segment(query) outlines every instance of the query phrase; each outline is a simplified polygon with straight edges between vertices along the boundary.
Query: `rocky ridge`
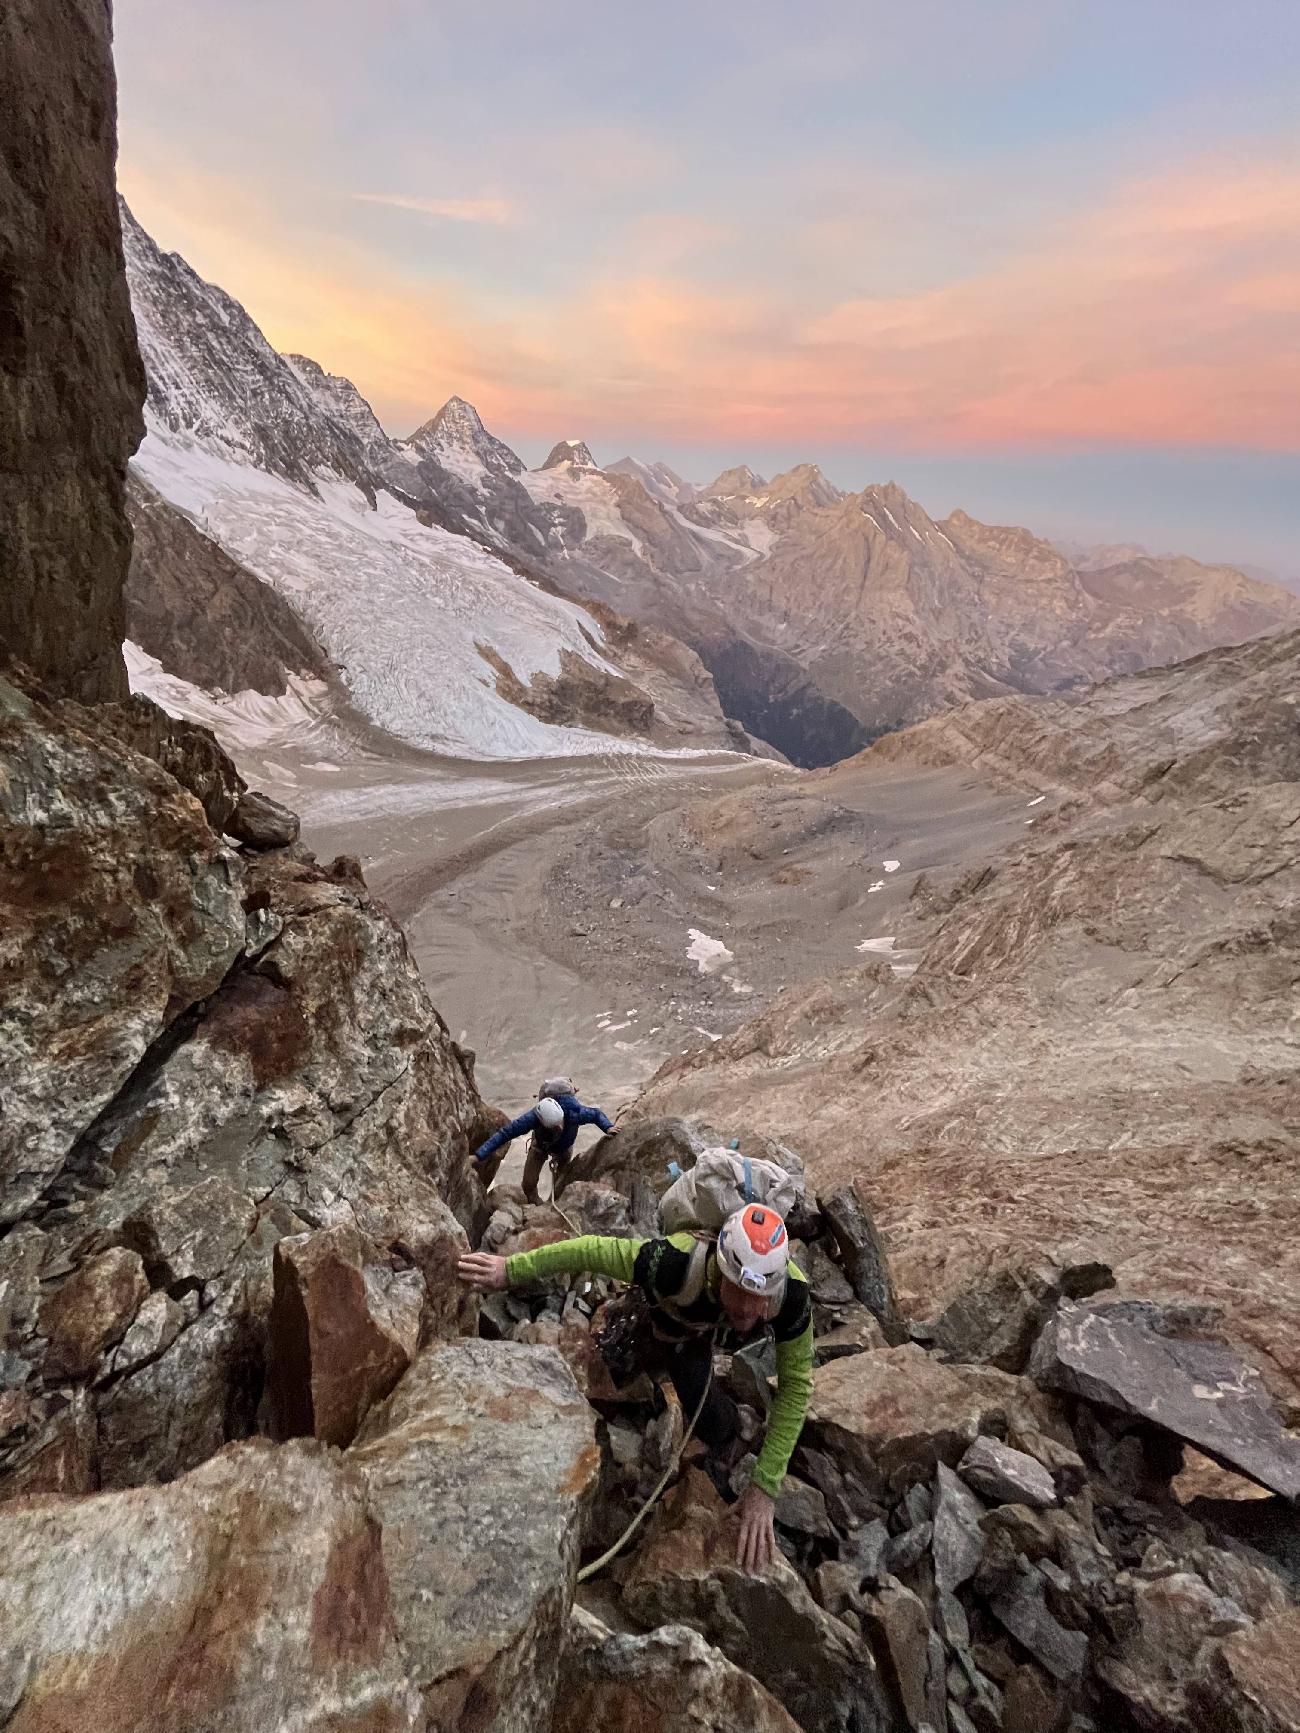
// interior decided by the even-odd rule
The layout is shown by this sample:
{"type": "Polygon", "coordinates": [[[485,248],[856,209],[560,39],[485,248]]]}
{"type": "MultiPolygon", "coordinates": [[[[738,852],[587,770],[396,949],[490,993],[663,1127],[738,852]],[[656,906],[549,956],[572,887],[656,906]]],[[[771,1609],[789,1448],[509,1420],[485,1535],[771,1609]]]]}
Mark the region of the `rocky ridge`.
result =
{"type": "Polygon", "coordinates": [[[564,587],[668,628],[697,650],[714,676],[727,713],[804,765],[833,762],[883,734],[965,701],[1014,692],[1050,692],[1272,632],[1300,619],[1291,593],[1235,571],[1175,556],[1154,559],[1117,548],[1115,559],[1074,564],[1063,552],[1023,529],[983,525],[960,510],[938,523],[894,484],[841,493],[810,463],[767,480],[740,464],[701,488],[685,483],[668,468],[625,458],[601,470],[582,442],[561,441],[537,471],[517,474],[538,507],[556,513],[543,557],[564,587]]]}
{"type": "MultiPolygon", "coordinates": [[[[980,1272],[1086,1242],[1099,1249],[1128,1292],[1157,1298],[1194,1297],[1221,1307],[1228,1336],[1247,1349],[1283,1401],[1299,1398],[1295,1192],[1300,1163],[1294,1018],[1300,781],[1295,710],[1300,639],[1294,632],[1112,682],[1072,699],[1003,699],[969,706],[878,743],[858,761],[821,774],[806,791],[833,805],[839,786],[867,799],[875,776],[924,775],[937,763],[1025,795],[1021,842],[951,869],[905,859],[896,872],[900,900],[882,935],[865,907],[861,966],[803,982],[709,1049],[669,1062],[647,1092],[646,1109],[708,1113],[731,1135],[758,1128],[797,1141],[821,1176],[863,1172],[910,1310],[933,1313],[980,1272]]],[[[766,798],[718,803],[709,820],[739,850],[766,830],[766,798]]]]}

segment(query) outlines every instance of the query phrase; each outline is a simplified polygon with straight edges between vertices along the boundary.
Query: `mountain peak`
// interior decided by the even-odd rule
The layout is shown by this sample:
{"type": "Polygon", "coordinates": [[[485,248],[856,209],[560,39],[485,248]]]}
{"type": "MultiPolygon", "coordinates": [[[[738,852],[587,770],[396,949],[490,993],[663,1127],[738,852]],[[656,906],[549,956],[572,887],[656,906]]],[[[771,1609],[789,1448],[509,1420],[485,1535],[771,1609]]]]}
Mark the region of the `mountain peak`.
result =
{"type": "Polygon", "coordinates": [[[452,395],[433,416],[402,443],[419,456],[429,457],[454,473],[465,475],[467,466],[476,473],[487,470],[513,475],[522,473],[526,465],[507,445],[488,432],[474,406],[458,395],[452,395]]]}
{"type": "Polygon", "coordinates": [[[793,501],[802,506],[811,507],[833,505],[841,496],[840,491],[827,481],[817,465],[813,463],[802,463],[774,477],[765,485],[769,501],[793,501]]]}
{"type": "Polygon", "coordinates": [[[763,479],[747,465],[742,464],[725,470],[705,487],[699,490],[699,498],[727,499],[755,494],[767,485],[763,479]]]}
{"type": "Polygon", "coordinates": [[[567,464],[575,468],[594,469],[598,467],[587,443],[579,439],[564,439],[556,444],[542,465],[542,469],[553,469],[567,464]]]}
{"type": "Polygon", "coordinates": [[[605,466],[604,474],[622,474],[634,477],[651,497],[678,504],[686,503],[694,497],[695,490],[664,462],[644,463],[628,455],[605,466]]]}

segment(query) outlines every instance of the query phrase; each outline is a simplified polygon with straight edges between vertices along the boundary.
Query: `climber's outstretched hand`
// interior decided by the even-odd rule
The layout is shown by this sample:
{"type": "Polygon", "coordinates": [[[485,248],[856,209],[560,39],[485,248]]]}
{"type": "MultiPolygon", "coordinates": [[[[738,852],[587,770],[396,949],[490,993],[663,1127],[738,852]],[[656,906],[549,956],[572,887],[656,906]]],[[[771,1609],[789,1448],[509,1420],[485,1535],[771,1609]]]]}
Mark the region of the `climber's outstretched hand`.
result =
{"type": "Polygon", "coordinates": [[[508,1286],[505,1258],[484,1253],[472,1253],[459,1258],[457,1272],[460,1279],[477,1290],[484,1292],[504,1289],[508,1286]]]}
{"type": "Polygon", "coordinates": [[[754,1572],[761,1570],[772,1562],[776,1549],[773,1522],[776,1502],[762,1489],[751,1484],[742,1497],[738,1506],[740,1521],[737,1551],[737,1560],[743,1570],[754,1572]]]}

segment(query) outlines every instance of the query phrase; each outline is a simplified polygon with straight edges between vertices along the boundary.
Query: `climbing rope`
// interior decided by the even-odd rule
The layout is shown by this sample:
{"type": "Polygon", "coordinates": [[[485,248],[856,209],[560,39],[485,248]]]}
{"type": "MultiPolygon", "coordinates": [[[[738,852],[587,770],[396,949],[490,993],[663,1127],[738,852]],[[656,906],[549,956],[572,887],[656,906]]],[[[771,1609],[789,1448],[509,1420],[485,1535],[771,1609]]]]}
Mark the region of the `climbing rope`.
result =
{"type": "Polygon", "coordinates": [[[695,1430],[710,1392],[713,1380],[713,1351],[717,1333],[716,1328],[710,1339],[709,1371],[703,1391],[689,1425],[658,1482],[619,1539],[597,1559],[578,1571],[577,1583],[585,1582],[598,1573],[619,1554],[649,1513],[665,1488],[695,1430]]]}

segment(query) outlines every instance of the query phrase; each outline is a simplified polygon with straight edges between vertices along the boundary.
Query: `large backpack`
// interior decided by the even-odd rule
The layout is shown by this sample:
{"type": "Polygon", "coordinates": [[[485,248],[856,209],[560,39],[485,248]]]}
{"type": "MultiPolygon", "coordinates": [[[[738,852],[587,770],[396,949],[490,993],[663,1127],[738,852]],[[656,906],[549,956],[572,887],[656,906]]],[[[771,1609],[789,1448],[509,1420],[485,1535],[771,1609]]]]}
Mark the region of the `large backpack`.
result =
{"type": "Polygon", "coordinates": [[[681,1174],[660,1199],[660,1217],[666,1234],[698,1228],[715,1235],[729,1216],[749,1203],[763,1203],[785,1218],[798,1200],[798,1187],[793,1177],[783,1168],[770,1161],[747,1157],[732,1149],[717,1147],[703,1150],[692,1168],[681,1174]]]}

